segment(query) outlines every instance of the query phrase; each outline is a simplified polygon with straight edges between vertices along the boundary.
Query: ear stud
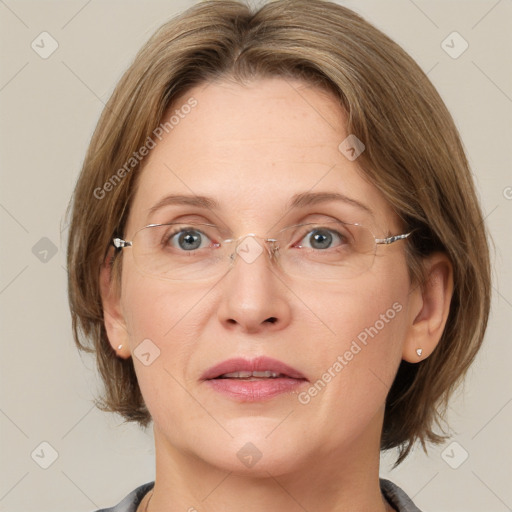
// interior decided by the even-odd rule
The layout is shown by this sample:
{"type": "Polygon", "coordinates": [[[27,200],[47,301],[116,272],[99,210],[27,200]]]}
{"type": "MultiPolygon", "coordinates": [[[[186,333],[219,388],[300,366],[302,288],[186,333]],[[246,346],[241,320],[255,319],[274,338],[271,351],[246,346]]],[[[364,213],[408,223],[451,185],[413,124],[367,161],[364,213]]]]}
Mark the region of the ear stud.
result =
{"type": "Polygon", "coordinates": [[[419,348],[417,350],[416,348],[416,352],[419,358],[420,357],[422,356],[422,350],[423,349],[419,348]]]}
{"type": "Polygon", "coordinates": [[[121,350],[123,345],[121,344],[116,348],[119,350],[121,350]]]}

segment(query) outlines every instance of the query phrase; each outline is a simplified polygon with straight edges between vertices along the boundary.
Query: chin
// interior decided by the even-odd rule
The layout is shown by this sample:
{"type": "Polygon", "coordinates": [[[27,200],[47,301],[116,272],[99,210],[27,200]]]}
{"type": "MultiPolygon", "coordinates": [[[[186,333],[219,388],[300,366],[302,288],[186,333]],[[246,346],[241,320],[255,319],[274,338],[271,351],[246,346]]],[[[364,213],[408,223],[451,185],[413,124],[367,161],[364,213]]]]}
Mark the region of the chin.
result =
{"type": "MultiPolygon", "coordinates": [[[[293,436],[283,429],[279,437],[275,432],[271,433],[276,425],[273,421],[271,429],[246,429],[238,434],[232,431],[233,438],[218,440],[210,437],[208,446],[204,446],[199,450],[197,445],[194,450],[196,455],[208,463],[220,469],[240,475],[258,478],[267,478],[271,475],[276,476],[293,472],[303,464],[299,461],[305,458],[305,446],[299,451],[296,447],[302,445],[302,439],[293,436]]],[[[244,418],[245,422],[253,420],[244,418]]]]}

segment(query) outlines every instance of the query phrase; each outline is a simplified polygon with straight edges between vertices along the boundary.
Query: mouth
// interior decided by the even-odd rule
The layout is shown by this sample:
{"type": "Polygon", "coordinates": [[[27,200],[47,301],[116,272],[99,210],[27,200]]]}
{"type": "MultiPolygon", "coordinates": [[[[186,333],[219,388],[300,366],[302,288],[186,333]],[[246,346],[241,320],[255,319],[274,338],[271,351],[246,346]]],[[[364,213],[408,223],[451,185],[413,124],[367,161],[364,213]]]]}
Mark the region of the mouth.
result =
{"type": "Polygon", "coordinates": [[[224,361],[206,370],[201,377],[201,380],[224,379],[274,379],[283,378],[307,380],[301,372],[279,360],[263,356],[251,360],[242,358],[235,358],[224,361]]]}
{"type": "Polygon", "coordinates": [[[240,402],[249,402],[260,401],[274,397],[283,393],[292,392],[309,381],[303,374],[294,368],[278,360],[266,357],[260,357],[250,360],[239,358],[231,359],[223,362],[209,369],[202,375],[201,380],[206,381],[209,386],[216,391],[240,402]]]}

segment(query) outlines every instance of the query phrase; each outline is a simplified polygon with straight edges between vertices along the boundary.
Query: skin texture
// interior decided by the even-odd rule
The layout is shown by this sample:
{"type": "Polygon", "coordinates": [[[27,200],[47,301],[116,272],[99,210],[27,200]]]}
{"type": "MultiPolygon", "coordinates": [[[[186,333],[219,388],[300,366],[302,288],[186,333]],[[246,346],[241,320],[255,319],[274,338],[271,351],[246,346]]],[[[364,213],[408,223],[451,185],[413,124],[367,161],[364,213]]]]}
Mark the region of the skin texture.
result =
{"type": "MultiPolygon", "coordinates": [[[[285,276],[264,253],[249,265],[240,258],[225,276],[206,282],[177,283],[143,275],[136,269],[130,249],[124,249],[121,291],[117,296],[109,286],[109,267],[102,268],[102,291],[108,337],[120,357],[130,357],[142,340],[149,338],[160,350],[160,356],[148,367],[134,357],[139,385],[153,419],[156,450],[156,484],[148,510],[273,511],[391,510],[381,497],[378,480],[379,450],[385,399],[402,358],[413,363],[420,360],[415,350],[421,346],[423,359],[434,350],[446,322],[453,285],[449,260],[438,253],[425,262],[432,278],[424,289],[409,282],[402,241],[388,246],[379,246],[372,268],[362,275],[335,284],[285,276]],[[283,394],[266,401],[247,402],[231,399],[210,389],[199,377],[207,368],[232,357],[253,358],[262,355],[276,358],[301,371],[309,380],[300,391],[307,390],[348,350],[358,335],[378,321],[396,303],[401,309],[306,405],[299,402],[297,392],[283,394]],[[261,459],[250,468],[242,464],[236,453],[250,441],[261,453],[261,459]]],[[[199,104],[152,150],[143,167],[124,236],[128,241],[145,224],[184,220],[225,224],[233,238],[253,232],[264,237],[270,229],[308,221],[338,219],[367,225],[378,238],[403,233],[399,220],[378,190],[365,179],[356,161],[349,161],[337,148],[348,135],[344,127],[345,115],[334,98],[323,91],[300,82],[274,78],[241,85],[226,80],[199,86],[189,91],[172,106],[178,108],[193,96],[199,104]],[[353,206],[333,201],[292,210],[285,206],[295,193],[337,191],[368,206],[374,215],[353,206]],[[169,206],[148,217],[148,209],[169,194],[194,194],[212,197],[220,204],[216,210],[187,206],[169,206]]],[[[147,505],[147,495],[139,510],[147,505]]]]}

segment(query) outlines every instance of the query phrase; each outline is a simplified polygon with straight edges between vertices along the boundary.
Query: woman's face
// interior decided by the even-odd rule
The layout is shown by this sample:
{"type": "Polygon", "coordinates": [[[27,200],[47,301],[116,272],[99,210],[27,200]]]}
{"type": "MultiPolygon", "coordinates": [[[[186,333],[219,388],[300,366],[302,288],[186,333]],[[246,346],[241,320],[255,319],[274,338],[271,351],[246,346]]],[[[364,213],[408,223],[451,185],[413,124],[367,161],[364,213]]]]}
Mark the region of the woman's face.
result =
{"type": "MultiPolygon", "coordinates": [[[[403,242],[378,246],[372,268],[357,276],[338,280],[315,280],[315,275],[288,276],[263,252],[250,261],[238,256],[229,272],[216,279],[173,281],[143,275],[134,264],[132,249],[124,249],[120,309],[142,394],[153,419],[156,439],[168,451],[192,456],[229,471],[283,474],[305,463],[313,464],[378,450],[385,399],[401,359],[411,313],[411,290],[404,255],[403,242]],[[265,376],[252,381],[229,379],[203,380],[202,375],[210,368],[234,357],[250,361],[264,356],[277,360],[302,373],[303,379],[280,378],[285,392],[276,392],[277,383],[265,376]]],[[[166,120],[173,114],[172,127],[150,152],[140,177],[124,237],[130,241],[137,230],[150,223],[201,222],[222,226],[227,239],[251,233],[268,237],[283,227],[306,222],[344,221],[366,225],[378,238],[402,233],[397,219],[379,191],[362,177],[351,151],[341,151],[338,146],[349,135],[344,128],[344,114],[334,98],[319,89],[300,83],[277,78],[261,79],[244,86],[225,81],[198,86],[178,100],[166,120]],[[289,205],[297,195],[336,193],[348,199],[302,201],[296,208],[289,205]],[[184,204],[161,200],[173,195],[210,198],[216,205],[184,204]],[[192,97],[197,102],[193,108],[182,108],[192,97]]]]}

